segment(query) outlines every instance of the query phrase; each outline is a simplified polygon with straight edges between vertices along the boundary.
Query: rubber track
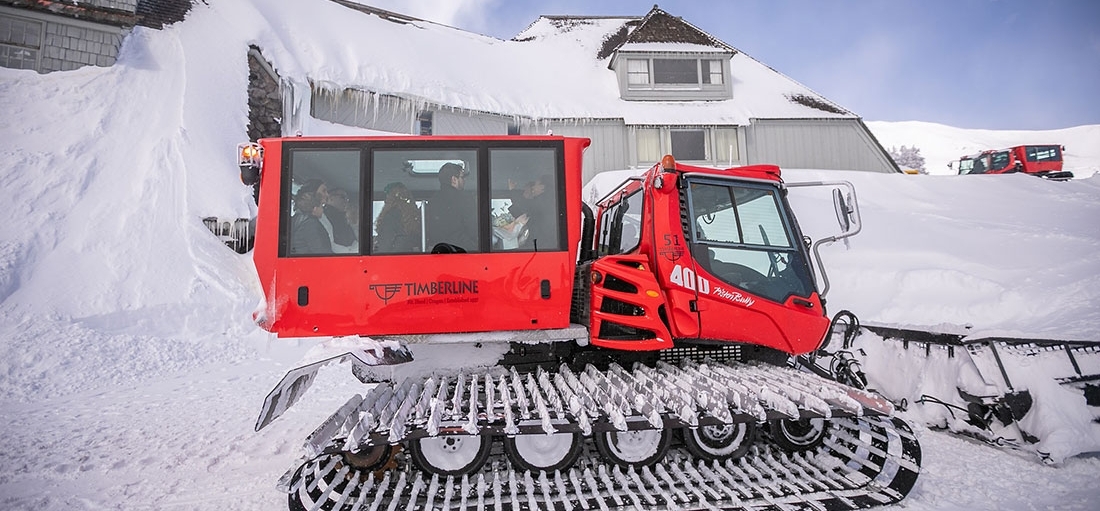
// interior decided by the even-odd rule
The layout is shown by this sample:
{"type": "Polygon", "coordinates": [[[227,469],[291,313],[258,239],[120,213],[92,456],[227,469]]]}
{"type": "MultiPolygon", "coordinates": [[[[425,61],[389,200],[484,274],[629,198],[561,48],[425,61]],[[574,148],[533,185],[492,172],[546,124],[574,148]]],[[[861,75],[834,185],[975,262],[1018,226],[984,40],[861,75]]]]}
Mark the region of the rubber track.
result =
{"type": "Polygon", "coordinates": [[[674,509],[742,509],[820,506],[824,509],[854,509],[897,502],[910,491],[920,470],[920,447],[905,422],[889,417],[893,406],[880,397],[792,368],[753,363],[700,364],[687,360],[676,366],[659,362],[655,368],[638,364],[630,371],[615,365],[603,371],[590,366],[575,372],[565,365],[555,372],[520,373],[499,367],[472,374],[441,376],[382,384],[350,399],[306,439],[306,463],[284,475],[280,487],[289,493],[291,509],[450,509],[473,510],[665,508],[674,509]],[[822,417],[832,424],[823,445],[811,452],[791,455],[765,442],[737,462],[703,463],[677,448],[653,468],[627,471],[605,463],[591,450],[566,473],[534,474],[515,472],[503,454],[496,453],[481,473],[445,478],[423,474],[409,462],[378,476],[346,466],[340,453],[378,445],[403,443],[437,435],[510,435],[578,432],[587,437],[607,431],[695,427],[706,425],[822,417]]]}
{"type": "Polygon", "coordinates": [[[859,509],[890,504],[902,500],[916,482],[920,461],[920,447],[905,422],[893,417],[835,419],[821,448],[802,453],[787,453],[767,443],[754,447],[750,454],[736,461],[708,462],[694,460],[684,451],[675,449],[654,467],[624,470],[587,454],[570,470],[551,474],[513,471],[504,457],[497,454],[482,471],[471,476],[442,477],[424,473],[410,466],[387,472],[376,481],[375,474],[354,469],[343,463],[338,454],[324,454],[307,462],[293,473],[289,498],[293,510],[489,510],[512,511],[528,510],[709,509],[735,510],[776,509],[812,509],[835,510],[859,509]]]}

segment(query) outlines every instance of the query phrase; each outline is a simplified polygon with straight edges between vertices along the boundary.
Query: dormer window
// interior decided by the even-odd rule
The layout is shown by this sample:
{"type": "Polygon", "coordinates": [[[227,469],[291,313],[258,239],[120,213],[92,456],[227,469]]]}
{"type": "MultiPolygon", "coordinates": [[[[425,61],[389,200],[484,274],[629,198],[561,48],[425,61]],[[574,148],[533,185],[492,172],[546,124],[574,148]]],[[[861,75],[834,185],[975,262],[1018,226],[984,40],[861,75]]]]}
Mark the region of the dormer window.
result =
{"type": "Polygon", "coordinates": [[[732,97],[727,78],[729,60],[722,55],[680,55],[670,56],[657,54],[641,55],[620,55],[618,61],[612,64],[620,76],[621,98],[629,100],[724,100],[732,97]]]}

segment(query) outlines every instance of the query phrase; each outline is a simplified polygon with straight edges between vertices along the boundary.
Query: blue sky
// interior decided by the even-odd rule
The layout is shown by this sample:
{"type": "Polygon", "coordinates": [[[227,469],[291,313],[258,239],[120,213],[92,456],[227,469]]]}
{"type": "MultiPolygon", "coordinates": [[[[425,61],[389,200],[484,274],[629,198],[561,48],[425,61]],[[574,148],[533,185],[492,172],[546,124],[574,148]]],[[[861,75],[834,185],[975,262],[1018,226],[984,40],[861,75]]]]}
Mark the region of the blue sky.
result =
{"type": "MultiPolygon", "coordinates": [[[[930,121],[962,128],[1041,130],[1100,123],[1100,0],[661,0],[660,8],[683,19],[871,121],[930,121]]],[[[654,6],[654,0],[359,0],[366,3],[507,40],[543,14],[643,16],[654,6]]]]}

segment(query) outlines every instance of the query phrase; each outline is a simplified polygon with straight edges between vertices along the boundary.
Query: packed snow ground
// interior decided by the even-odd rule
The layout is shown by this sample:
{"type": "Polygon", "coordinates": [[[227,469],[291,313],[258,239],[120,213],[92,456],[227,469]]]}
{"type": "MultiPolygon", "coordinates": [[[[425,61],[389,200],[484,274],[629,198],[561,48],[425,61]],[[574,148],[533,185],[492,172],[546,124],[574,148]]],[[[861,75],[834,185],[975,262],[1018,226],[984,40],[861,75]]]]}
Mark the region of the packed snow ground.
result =
{"type": "MultiPolygon", "coordinates": [[[[324,372],[304,402],[261,433],[252,430],[265,393],[318,342],[275,339],[250,323],[262,296],[249,257],[230,252],[205,230],[200,218],[250,216],[250,193],[239,183],[232,152],[246,136],[246,47],[259,33],[278,34],[262,17],[246,22],[225,16],[225,7],[198,5],[187,21],[159,32],[138,29],[127,39],[117,65],[44,75],[0,68],[0,205],[0,410],[0,507],[7,509],[282,509],[286,500],[272,485],[300,454],[300,441],[351,393],[345,371],[324,372]]],[[[851,309],[865,320],[912,325],[971,325],[978,330],[1028,336],[1100,340],[1100,183],[1100,125],[1048,132],[980,132],[924,123],[869,123],[884,146],[918,145],[932,167],[976,148],[1039,141],[1065,144],[1068,167],[1082,178],[1060,184],[1022,176],[896,176],[792,170],[787,178],[841,177],[855,182],[863,216],[863,234],[823,250],[831,277],[830,310],[851,309]]],[[[1096,509],[1100,500],[1100,458],[1078,455],[1055,467],[1043,466],[1033,456],[1003,451],[915,425],[923,447],[922,477],[899,509],[1096,509]]],[[[821,203],[810,200],[796,205],[810,234],[831,228],[832,209],[810,212],[821,203]]]]}

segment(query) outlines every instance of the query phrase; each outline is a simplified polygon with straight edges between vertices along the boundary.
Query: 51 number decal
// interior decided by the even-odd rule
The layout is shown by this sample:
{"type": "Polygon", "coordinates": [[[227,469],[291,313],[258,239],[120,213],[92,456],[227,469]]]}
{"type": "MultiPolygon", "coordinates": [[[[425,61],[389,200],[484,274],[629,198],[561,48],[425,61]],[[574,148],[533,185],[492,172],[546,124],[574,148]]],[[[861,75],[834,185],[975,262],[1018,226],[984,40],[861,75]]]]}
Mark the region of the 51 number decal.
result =
{"type": "Polygon", "coordinates": [[[696,275],[692,269],[677,264],[673,268],[669,277],[670,282],[677,285],[688,289],[695,290],[702,294],[710,294],[710,284],[708,279],[696,275]]]}

